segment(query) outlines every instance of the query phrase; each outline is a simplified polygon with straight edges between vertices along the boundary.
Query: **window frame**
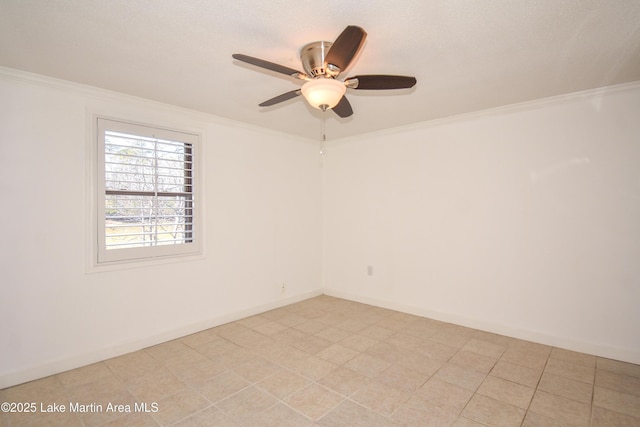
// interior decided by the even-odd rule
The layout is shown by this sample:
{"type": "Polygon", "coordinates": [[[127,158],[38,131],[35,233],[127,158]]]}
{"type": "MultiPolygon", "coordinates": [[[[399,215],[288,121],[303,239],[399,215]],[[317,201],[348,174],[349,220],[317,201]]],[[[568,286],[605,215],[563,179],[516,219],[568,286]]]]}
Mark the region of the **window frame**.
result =
{"type": "Polygon", "coordinates": [[[94,266],[115,265],[134,262],[138,263],[153,260],[169,260],[175,258],[202,254],[200,218],[201,214],[200,163],[200,147],[201,139],[200,134],[188,131],[171,129],[159,126],[103,116],[95,116],[94,124],[95,128],[96,168],[95,180],[96,186],[95,247],[94,266]],[[186,243],[127,248],[106,248],[106,212],[105,200],[107,196],[105,170],[105,135],[107,131],[117,132],[190,144],[191,150],[192,169],[190,175],[185,177],[192,186],[191,197],[192,220],[190,242],[186,243]]]}

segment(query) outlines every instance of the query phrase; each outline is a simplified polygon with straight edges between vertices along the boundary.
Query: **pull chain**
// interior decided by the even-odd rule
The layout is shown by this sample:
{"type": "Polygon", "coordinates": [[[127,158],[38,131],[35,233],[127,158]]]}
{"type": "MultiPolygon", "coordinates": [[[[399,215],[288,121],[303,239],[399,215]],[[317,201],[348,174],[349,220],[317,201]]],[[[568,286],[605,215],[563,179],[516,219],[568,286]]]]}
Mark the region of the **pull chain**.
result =
{"type": "Polygon", "coordinates": [[[320,155],[322,156],[324,153],[324,144],[326,140],[326,130],[325,132],[326,125],[325,120],[326,122],[326,106],[322,105],[324,106],[321,107],[322,111],[321,125],[320,132],[320,155]]]}

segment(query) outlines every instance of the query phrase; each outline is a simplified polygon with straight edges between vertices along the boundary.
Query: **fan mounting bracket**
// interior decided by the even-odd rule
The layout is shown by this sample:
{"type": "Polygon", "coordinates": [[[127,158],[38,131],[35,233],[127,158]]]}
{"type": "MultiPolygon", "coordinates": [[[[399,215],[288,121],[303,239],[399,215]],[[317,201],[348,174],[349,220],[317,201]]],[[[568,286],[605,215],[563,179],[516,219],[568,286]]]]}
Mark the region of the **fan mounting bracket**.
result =
{"type": "Polygon", "coordinates": [[[300,52],[300,57],[303,68],[306,73],[313,78],[321,76],[326,77],[333,78],[340,74],[341,69],[332,64],[325,64],[325,57],[332,45],[332,42],[322,41],[318,41],[304,45],[300,52]]]}

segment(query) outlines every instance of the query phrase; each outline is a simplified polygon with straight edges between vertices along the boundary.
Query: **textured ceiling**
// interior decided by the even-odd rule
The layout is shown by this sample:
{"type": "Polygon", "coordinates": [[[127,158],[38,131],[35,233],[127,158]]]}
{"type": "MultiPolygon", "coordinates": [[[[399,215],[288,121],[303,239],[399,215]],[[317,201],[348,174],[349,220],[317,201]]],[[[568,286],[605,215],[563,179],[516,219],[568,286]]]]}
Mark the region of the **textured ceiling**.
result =
{"type": "Polygon", "coordinates": [[[332,41],[349,24],[361,26],[369,33],[366,44],[352,65],[341,77],[358,74],[392,74],[415,75],[419,83],[413,89],[387,92],[347,91],[355,115],[342,120],[329,111],[326,122],[327,138],[335,139],[489,108],[593,88],[640,80],[640,0],[521,0],[419,0],[395,1],[363,0],[307,2],[298,0],[180,0],[0,0],[0,65],[143,97],[309,138],[318,139],[322,114],[298,98],[264,109],[256,104],[302,85],[301,81],[234,61],[231,53],[244,53],[300,70],[299,49],[307,43],[320,40],[332,41]]]}

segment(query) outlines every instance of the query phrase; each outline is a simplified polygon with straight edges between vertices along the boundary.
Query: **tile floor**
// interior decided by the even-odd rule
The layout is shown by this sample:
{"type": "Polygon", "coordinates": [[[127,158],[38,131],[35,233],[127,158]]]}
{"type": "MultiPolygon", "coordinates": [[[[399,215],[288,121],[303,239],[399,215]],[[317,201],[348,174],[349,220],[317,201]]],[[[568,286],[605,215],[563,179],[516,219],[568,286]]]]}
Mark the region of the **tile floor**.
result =
{"type": "Polygon", "coordinates": [[[37,402],[37,413],[24,414],[0,413],[0,426],[280,426],[603,426],[640,426],[640,366],[568,351],[327,296],[321,296],[112,359],[0,391],[0,402],[37,402]],[[67,412],[42,413],[54,404],[66,405],[67,412]]]}

